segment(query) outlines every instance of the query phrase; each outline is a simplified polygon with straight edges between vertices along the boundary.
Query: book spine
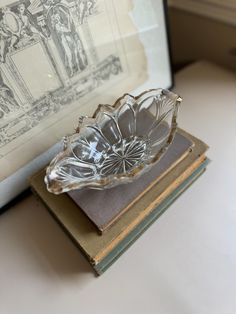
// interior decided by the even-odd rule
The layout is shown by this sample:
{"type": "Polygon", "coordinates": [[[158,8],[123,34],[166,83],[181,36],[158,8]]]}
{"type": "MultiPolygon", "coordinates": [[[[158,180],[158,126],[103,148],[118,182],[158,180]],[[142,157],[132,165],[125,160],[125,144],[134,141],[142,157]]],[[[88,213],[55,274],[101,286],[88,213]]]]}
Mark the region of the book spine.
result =
{"type": "Polygon", "coordinates": [[[120,256],[149,228],[149,226],[157,220],[174,201],[187,189],[203,174],[209,161],[210,160],[206,160],[203,164],[188,177],[180,186],[176,188],[174,192],[171,193],[167,199],[160,204],[151,214],[132,231],[130,233],[125,239],[120,242],[120,244],[99,263],[93,266],[96,273],[100,275],[110,267],[118,258],[120,256]]]}

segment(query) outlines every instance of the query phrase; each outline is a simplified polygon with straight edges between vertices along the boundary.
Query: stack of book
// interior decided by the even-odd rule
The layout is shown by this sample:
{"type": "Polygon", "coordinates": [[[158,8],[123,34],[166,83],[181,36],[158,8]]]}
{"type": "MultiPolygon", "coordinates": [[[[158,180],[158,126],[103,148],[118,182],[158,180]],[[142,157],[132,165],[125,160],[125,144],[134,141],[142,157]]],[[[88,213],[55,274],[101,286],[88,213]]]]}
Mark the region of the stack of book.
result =
{"type": "Polygon", "coordinates": [[[205,154],[209,147],[202,141],[182,130],[178,129],[174,140],[161,160],[153,166],[151,170],[132,183],[125,185],[102,191],[94,190],[89,190],[73,191],[69,193],[60,195],[55,195],[48,192],[44,183],[45,170],[35,175],[31,179],[31,185],[33,190],[44,203],[52,215],[72,239],[88,260],[97,274],[100,275],[155,221],[170,205],[173,201],[195,181],[204,171],[209,161],[205,154]]]}

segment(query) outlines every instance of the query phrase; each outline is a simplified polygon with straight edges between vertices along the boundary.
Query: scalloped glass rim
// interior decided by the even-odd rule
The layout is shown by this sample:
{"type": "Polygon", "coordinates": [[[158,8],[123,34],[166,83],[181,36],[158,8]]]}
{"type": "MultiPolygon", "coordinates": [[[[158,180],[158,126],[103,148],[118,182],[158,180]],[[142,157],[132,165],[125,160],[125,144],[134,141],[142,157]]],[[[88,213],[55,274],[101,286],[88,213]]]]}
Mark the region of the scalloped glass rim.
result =
{"type": "Polygon", "coordinates": [[[46,171],[45,181],[48,191],[57,194],[76,189],[88,188],[101,189],[110,188],[120,184],[131,182],[142,174],[150,169],[163,155],[173,140],[176,131],[177,125],[176,119],[179,105],[182,100],[179,96],[172,92],[164,89],[150,89],[135,97],[129,94],[125,94],[116,101],[113,106],[107,105],[99,105],[92,117],[80,117],[79,124],[75,134],[64,138],[64,149],[51,162],[46,171]],[[152,121],[144,126],[143,120],[152,118],[152,121]],[[165,136],[159,136],[162,132],[167,132],[165,136]],[[160,126],[164,130],[160,132],[160,126]],[[141,127],[145,128],[142,132],[141,127]]]}

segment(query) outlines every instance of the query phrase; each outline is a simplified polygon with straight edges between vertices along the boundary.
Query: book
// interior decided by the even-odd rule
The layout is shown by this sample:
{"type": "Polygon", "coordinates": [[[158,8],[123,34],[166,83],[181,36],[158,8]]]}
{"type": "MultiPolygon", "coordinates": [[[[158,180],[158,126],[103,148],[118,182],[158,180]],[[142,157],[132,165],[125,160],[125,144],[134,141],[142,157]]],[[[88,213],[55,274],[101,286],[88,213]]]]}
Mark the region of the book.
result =
{"type": "Polygon", "coordinates": [[[208,163],[209,163],[209,159],[206,159],[185,181],[181,184],[158,206],[138,225],[128,235],[128,236],[123,239],[106,257],[97,264],[93,266],[94,269],[97,275],[100,275],[106,271],[125,251],[145,232],[165,211],[182,193],[192,185],[192,183],[196,181],[204,172],[208,163]]]}
{"type": "Polygon", "coordinates": [[[110,189],[100,190],[95,190],[87,189],[70,191],[68,194],[94,224],[100,233],[105,232],[140,198],[169,171],[179,162],[184,159],[191,150],[194,144],[191,140],[187,138],[178,131],[176,134],[173,142],[168,149],[163,158],[151,168],[152,169],[133,182],[127,185],[120,185],[110,189]]]}
{"type": "Polygon", "coordinates": [[[33,189],[47,207],[53,216],[70,236],[86,257],[97,273],[102,273],[112,262],[110,261],[116,259],[126,246],[121,244],[126,242],[133,232],[136,237],[139,232],[135,232],[136,228],[147,219],[148,220],[157,208],[188,179],[200,167],[205,167],[206,163],[206,158],[205,153],[208,147],[201,141],[180,129],[180,133],[194,143],[191,152],[171,170],[155,184],[125,212],[115,224],[105,233],[102,236],[98,234],[94,225],[67,194],[59,195],[53,195],[47,191],[43,180],[45,172],[41,172],[32,177],[31,181],[31,185],[33,189]],[[118,249],[118,253],[114,254],[118,249]],[[115,257],[108,257],[114,255],[115,257]]]}

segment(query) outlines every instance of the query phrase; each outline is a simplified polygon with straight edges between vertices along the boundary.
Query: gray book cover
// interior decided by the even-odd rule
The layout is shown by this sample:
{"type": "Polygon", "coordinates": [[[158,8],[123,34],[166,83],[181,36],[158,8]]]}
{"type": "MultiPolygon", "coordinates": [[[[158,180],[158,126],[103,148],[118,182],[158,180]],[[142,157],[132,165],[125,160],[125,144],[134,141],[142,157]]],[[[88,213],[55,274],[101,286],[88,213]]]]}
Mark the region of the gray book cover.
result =
{"type": "Polygon", "coordinates": [[[146,173],[132,183],[115,187],[110,189],[102,190],[92,190],[90,189],[70,191],[68,194],[78,206],[84,212],[97,228],[100,233],[105,232],[113,224],[140,198],[170,170],[180,161],[187,156],[193,145],[193,142],[184,136],[177,132],[173,142],[161,160],[146,173]]]}

